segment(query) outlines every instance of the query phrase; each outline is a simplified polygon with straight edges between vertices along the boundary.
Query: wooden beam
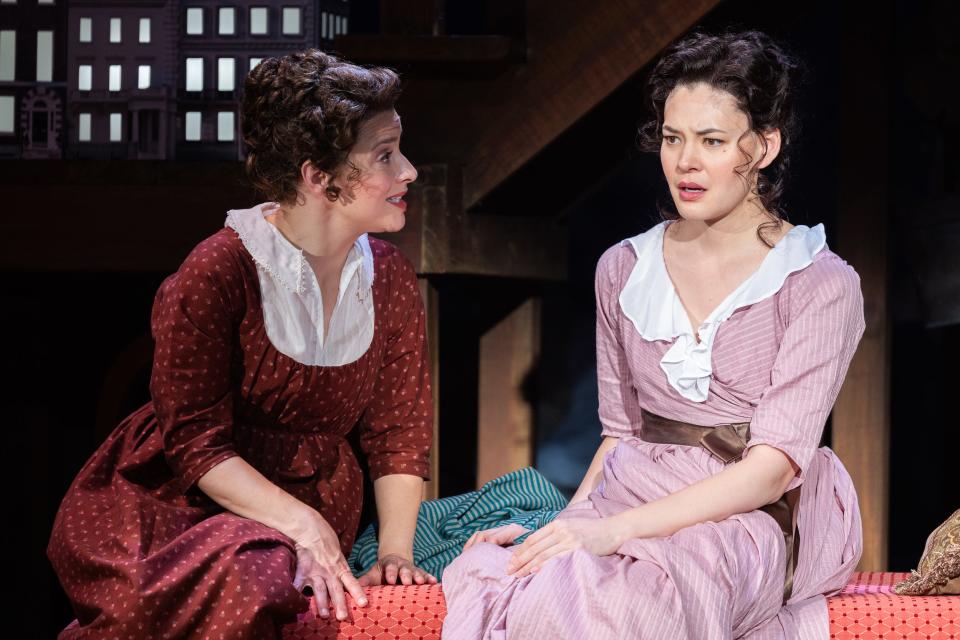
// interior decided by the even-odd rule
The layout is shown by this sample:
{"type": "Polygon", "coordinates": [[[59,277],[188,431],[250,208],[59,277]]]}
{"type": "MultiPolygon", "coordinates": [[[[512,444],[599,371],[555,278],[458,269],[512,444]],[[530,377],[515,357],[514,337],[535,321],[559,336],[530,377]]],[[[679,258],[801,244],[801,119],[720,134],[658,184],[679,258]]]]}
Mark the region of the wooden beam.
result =
{"type": "Polygon", "coordinates": [[[840,87],[840,130],[844,131],[839,150],[839,186],[838,253],[859,272],[865,304],[866,329],[833,412],[833,447],[850,473],[858,492],[863,523],[864,549],[859,571],[882,571],[887,569],[889,502],[889,393],[890,324],[887,297],[889,195],[887,141],[888,121],[887,104],[889,48],[893,8],[882,2],[874,11],[848,18],[843,28],[843,56],[840,87]]]}
{"type": "MultiPolygon", "coordinates": [[[[487,73],[459,74],[453,77],[413,67],[404,74],[404,95],[398,108],[404,120],[406,149],[421,162],[446,162],[463,167],[463,206],[470,208],[653,59],[670,42],[694,25],[703,15],[717,4],[717,0],[677,0],[667,3],[657,0],[594,3],[588,6],[579,0],[529,0],[527,4],[525,62],[487,73]]],[[[576,174],[577,159],[571,166],[571,177],[576,174]]]]}
{"type": "Polygon", "coordinates": [[[478,444],[477,487],[494,478],[529,465],[533,464],[534,413],[529,403],[523,396],[522,389],[524,380],[539,357],[540,343],[540,300],[532,297],[522,304],[480,338],[478,444]]]}
{"type": "Polygon", "coordinates": [[[409,189],[406,225],[402,231],[381,236],[395,244],[412,260],[419,274],[464,274],[539,280],[559,281],[567,279],[568,230],[548,218],[528,216],[483,215],[465,214],[457,208],[460,200],[457,175],[449,176],[445,165],[428,165],[418,168],[421,177],[409,189]]]}
{"type": "Polygon", "coordinates": [[[40,171],[36,162],[7,162],[0,185],[11,213],[4,220],[4,233],[0,235],[0,267],[8,270],[69,271],[144,271],[173,272],[198,242],[223,227],[227,209],[249,207],[261,201],[246,184],[241,163],[199,163],[156,161],[44,161],[40,171]]]}
{"type": "Polygon", "coordinates": [[[423,497],[424,501],[440,498],[439,471],[440,435],[439,430],[439,384],[440,378],[439,355],[439,299],[437,289],[424,277],[418,279],[426,316],[427,341],[429,353],[433,408],[434,417],[433,422],[433,446],[430,459],[430,480],[425,483],[423,497]]]}

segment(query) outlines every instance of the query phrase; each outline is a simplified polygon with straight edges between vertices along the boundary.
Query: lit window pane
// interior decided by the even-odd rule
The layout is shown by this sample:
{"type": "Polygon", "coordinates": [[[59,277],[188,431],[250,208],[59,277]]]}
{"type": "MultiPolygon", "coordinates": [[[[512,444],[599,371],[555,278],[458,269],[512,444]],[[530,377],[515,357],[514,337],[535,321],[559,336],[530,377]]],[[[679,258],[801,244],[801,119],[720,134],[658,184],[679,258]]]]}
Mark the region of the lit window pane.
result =
{"type": "Polygon", "coordinates": [[[188,141],[199,141],[201,138],[201,112],[187,112],[185,115],[185,139],[188,141]]]}
{"type": "Polygon", "coordinates": [[[110,30],[109,41],[112,43],[121,43],[121,18],[110,18],[110,30]]]}
{"type": "Polygon", "coordinates": [[[328,13],[322,10],[321,15],[321,38],[327,39],[328,21],[328,13]]]}
{"type": "Polygon", "coordinates": [[[235,62],[234,58],[218,58],[218,82],[217,87],[218,91],[233,91],[235,87],[235,62]]]}
{"type": "Polygon", "coordinates": [[[285,35],[299,35],[301,30],[301,12],[300,8],[287,7],[282,9],[282,33],[285,35]]]}
{"type": "Polygon", "coordinates": [[[262,62],[263,58],[257,57],[251,57],[249,63],[249,68],[251,72],[256,66],[262,62]]]}
{"type": "Polygon", "coordinates": [[[79,42],[84,43],[92,42],[92,18],[80,18],[79,25],[79,42]]]}
{"type": "Polygon", "coordinates": [[[149,89],[151,81],[151,65],[138,65],[138,89],[149,89]]]}
{"type": "Polygon", "coordinates": [[[81,142],[89,142],[91,139],[91,113],[79,113],[78,132],[78,140],[81,142]]]}
{"type": "Polygon", "coordinates": [[[14,96],[0,96],[0,133],[14,133],[14,96]]]}
{"type": "Polygon", "coordinates": [[[0,80],[7,81],[11,81],[15,79],[16,32],[13,30],[2,30],[0,33],[0,80]]]}
{"type": "Polygon", "coordinates": [[[218,13],[218,35],[235,35],[235,8],[219,8],[218,13]]]}
{"type": "Polygon", "coordinates": [[[121,90],[121,79],[122,69],[121,65],[109,65],[109,82],[108,87],[109,91],[115,92],[121,90]]]}
{"type": "Polygon", "coordinates": [[[261,7],[250,8],[250,33],[256,35],[263,35],[268,33],[268,17],[267,8],[261,7]]]}
{"type": "Polygon", "coordinates": [[[78,80],[78,89],[88,91],[92,89],[92,65],[79,65],[78,80]]]}
{"type": "Polygon", "coordinates": [[[139,21],[139,43],[151,43],[151,18],[141,18],[139,21]]]}
{"type": "Polygon", "coordinates": [[[37,43],[36,80],[39,82],[48,82],[52,81],[53,50],[53,31],[37,31],[37,43]]]}
{"type": "Polygon", "coordinates": [[[122,135],[123,115],[120,113],[111,113],[109,121],[110,127],[109,138],[111,142],[122,142],[122,135]]]}
{"type": "Polygon", "coordinates": [[[344,16],[342,20],[342,29],[341,33],[346,34],[348,33],[348,17],[344,16]]]}
{"type": "Polygon", "coordinates": [[[38,4],[43,5],[53,5],[55,1],[56,0],[38,0],[38,4]]]}
{"type": "Polygon", "coordinates": [[[339,34],[342,33],[342,16],[338,15],[337,17],[336,15],[336,23],[335,34],[339,34]]]}
{"type": "Polygon", "coordinates": [[[203,35],[203,8],[188,8],[186,14],[187,20],[186,33],[189,35],[203,35]]]}
{"type": "Polygon", "coordinates": [[[186,58],[186,91],[202,91],[203,87],[203,58],[186,58]]]}
{"type": "Polygon", "coordinates": [[[234,141],[234,112],[218,112],[217,125],[217,141],[234,141]]]}

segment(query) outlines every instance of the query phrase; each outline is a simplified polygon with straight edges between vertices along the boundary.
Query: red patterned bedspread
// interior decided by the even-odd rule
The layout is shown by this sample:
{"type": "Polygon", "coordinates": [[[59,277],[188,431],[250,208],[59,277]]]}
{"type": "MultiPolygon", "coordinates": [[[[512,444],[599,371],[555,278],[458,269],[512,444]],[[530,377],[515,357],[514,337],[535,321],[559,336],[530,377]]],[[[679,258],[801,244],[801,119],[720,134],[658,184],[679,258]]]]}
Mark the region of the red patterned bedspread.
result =
{"type": "MultiPolygon", "coordinates": [[[[857,573],[841,593],[827,599],[832,640],[960,640],[960,596],[897,596],[891,588],[908,575],[904,573],[857,573]]],[[[351,608],[352,619],[341,623],[316,618],[312,612],[302,615],[298,622],[285,626],[283,634],[285,640],[438,640],[446,607],[440,585],[402,587],[382,587],[367,589],[369,603],[366,608],[351,608]]]]}

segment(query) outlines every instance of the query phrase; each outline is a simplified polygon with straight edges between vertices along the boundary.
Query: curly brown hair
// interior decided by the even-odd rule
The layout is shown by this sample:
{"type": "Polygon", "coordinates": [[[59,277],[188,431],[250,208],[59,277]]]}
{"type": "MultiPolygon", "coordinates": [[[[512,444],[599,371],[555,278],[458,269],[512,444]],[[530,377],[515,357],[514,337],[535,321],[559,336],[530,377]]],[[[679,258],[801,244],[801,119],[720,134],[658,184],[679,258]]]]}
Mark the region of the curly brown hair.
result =
{"type": "Polygon", "coordinates": [[[330,176],[325,197],[335,202],[340,196],[342,187],[334,183],[347,170],[347,183],[358,180],[361,171],[348,161],[348,155],[357,140],[361,123],[373,114],[393,108],[400,94],[400,82],[396,72],[387,68],[358,66],[316,49],[310,49],[264,60],[246,76],[242,103],[242,133],[247,152],[245,165],[248,176],[255,188],[269,200],[289,204],[298,200],[302,164],[307,161],[330,176]]]}
{"type": "MultiPolygon", "coordinates": [[[[763,32],[752,30],[714,35],[696,32],[674,43],[665,51],[648,78],[647,89],[654,117],[639,129],[639,140],[642,150],[656,152],[661,146],[665,103],[671,92],[679,86],[703,83],[732,95],[741,111],[747,115],[750,129],[759,136],[766,152],[766,142],[761,134],[778,128],[781,135],[781,149],[775,161],[765,169],[758,171],[756,188],[751,187],[751,193],[776,220],[762,224],[758,230],[759,239],[770,246],[763,232],[772,227],[779,228],[785,215],[780,206],[790,163],[791,144],[796,137],[799,121],[794,104],[802,68],[801,64],[763,32]]],[[[752,176],[744,172],[754,159],[739,145],[745,161],[736,171],[746,181],[752,176]]],[[[677,218],[677,213],[661,208],[664,217],[677,218]]]]}

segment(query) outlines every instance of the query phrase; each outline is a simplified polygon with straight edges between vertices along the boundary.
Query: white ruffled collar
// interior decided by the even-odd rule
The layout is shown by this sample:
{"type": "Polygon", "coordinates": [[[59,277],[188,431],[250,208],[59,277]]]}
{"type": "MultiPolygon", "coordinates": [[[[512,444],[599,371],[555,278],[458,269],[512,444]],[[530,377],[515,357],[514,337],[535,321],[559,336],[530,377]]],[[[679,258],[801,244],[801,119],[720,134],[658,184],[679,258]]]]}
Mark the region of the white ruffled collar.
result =
{"type": "Polygon", "coordinates": [[[630,244],[636,253],[637,261],[619,297],[620,307],[643,338],[649,341],[676,341],[660,361],[671,385],[684,397],[695,402],[704,402],[707,398],[712,367],[712,345],[720,325],[737,309],[754,304],[773,295],[781,289],[787,277],[811,264],[816,254],[826,247],[825,234],[822,223],[811,228],[800,224],[787,232],[767,254],[758,269],[714,309],[695,332],[670,278],[663,257],[663,236],[669,221],[659,224],[646,232],[625,240],[621,244],[630,244]]]}
{"type": "MultiPolygon", "coordinates": [[[[285,288],[299,295],[304,295],[309,283],[315,282],[315,278],[306,275],[309,266],[302,250],[288,241],[273,224],[264,219],[279,206],[275,203],[264,203],[249,209],[228,211],[225,225],[235,230],[254,261],[275,280],[285,288]]],[[[367,234],[363,234],[355,242],[348,255],[341,274],[341,294],[356,269],[360,268],[362,276],[361,290],[369,290],[372,286],[374,275],[374,261],[367,234]]]]}

